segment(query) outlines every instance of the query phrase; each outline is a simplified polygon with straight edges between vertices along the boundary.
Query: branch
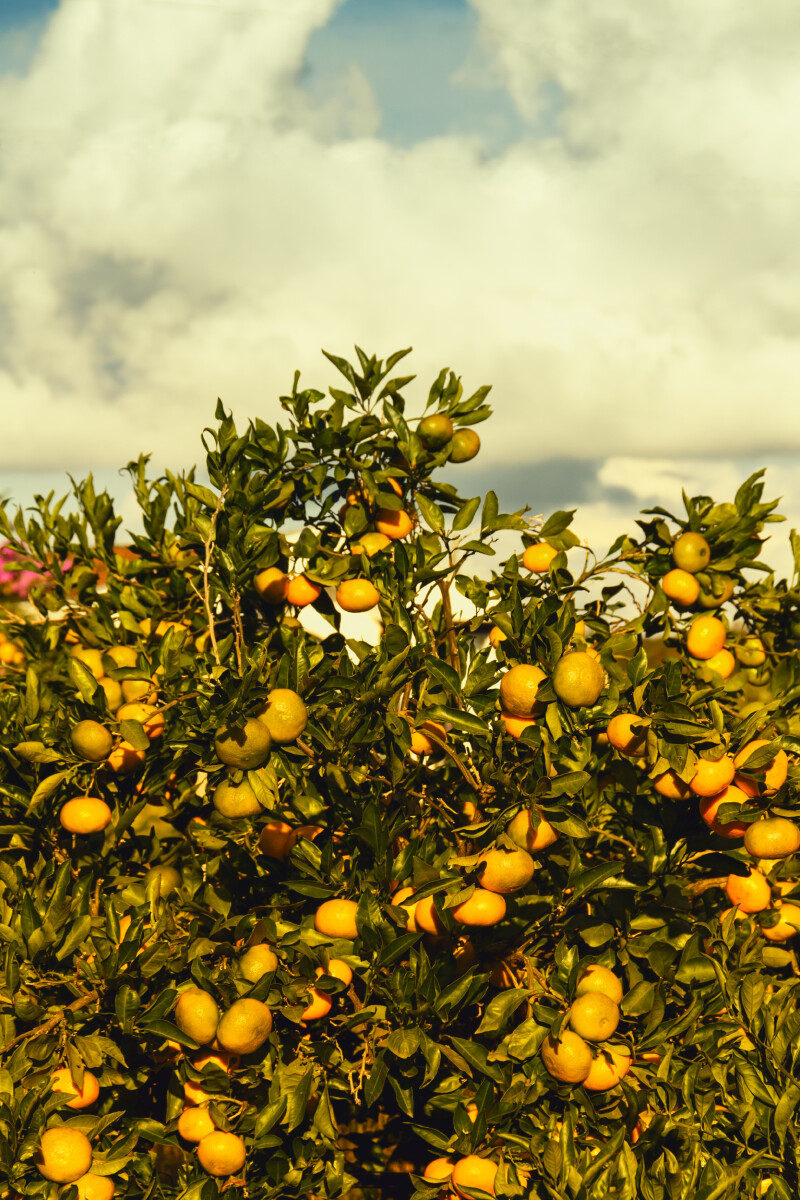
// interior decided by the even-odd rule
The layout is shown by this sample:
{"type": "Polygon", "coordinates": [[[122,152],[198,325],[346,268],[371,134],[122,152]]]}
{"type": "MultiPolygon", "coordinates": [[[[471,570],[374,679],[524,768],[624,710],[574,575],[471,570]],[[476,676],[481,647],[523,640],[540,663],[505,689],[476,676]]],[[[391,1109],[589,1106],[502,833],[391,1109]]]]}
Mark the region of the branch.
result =
{"type": "Polygon", "coordinates": [[[18,1035],[0,1049],[0,1054],[3,1054],[15,1045],[29,1038],[48,1033],[62,1021],[66,1013],[77,1011],[98,999],[101,995],[97,989],[79,998],[61,1009],[54,1017],[30,1030],[18,1035]]]}
{"type": "Polygon", "coordinates": [[[209,533],[204,545],[203,582],[203,592],[204,602],[214,654],[217,665],[221,665],[216,637],[214,618],[211,606],[208,580],[211,557],[211,547],[214,540],[215,527],[228,490],[228,484],[225,482],[220,493],[215,510],[211,518],[209,533]]]}

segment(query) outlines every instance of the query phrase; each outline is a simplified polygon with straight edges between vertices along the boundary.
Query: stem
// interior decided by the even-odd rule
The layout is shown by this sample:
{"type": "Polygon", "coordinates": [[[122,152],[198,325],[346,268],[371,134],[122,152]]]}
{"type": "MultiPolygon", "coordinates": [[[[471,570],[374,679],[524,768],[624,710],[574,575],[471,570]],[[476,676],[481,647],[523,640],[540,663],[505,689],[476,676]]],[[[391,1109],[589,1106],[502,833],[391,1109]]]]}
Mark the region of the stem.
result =
{"type": "Polygon", "coordinates": [[[209,627],[210,636],[217,665],[221,667],[221,662],[216,638],[214,618],[211,605],[208,579],[211,557],[211,547],[214,540],[215,527],[228,490],[228,484],[225,482],[220,493],[215,510],[211,518],[209,533],[204,545],[203,582],[203,592],[204,604],[209,627]]]}

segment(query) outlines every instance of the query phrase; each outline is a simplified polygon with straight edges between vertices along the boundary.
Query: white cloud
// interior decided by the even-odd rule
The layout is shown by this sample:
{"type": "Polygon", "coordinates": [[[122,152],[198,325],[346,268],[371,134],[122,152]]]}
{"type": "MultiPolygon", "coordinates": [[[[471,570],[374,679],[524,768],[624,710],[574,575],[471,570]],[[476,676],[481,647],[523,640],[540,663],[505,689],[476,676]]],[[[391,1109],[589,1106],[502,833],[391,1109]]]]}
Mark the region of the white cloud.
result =
{"type": "Polygon", "coordinates": [[[700,7],[688,0],[614,0],[589,8],[578,0],[472,0],[498,70],[527,120],[538,120],[537,99],[557,85],[565,95],[560,131],[486,159],[477,140],[444,137],[403,150],[376,139],[377,103],[365,76],[344,61],[324,105],[311,100],[299,84],[308,38],[332,16],[337,0],[297,0],[292,4],[219,0],[64,0],[25,78],[0,80],[0,102],[15,124],[5,131],[0,173],[0,274],[4,281],[0,390],[3,434],[0,459],[10,465],[111,466],[151,448],[159,464],[189,465],[199,454],[198,436],[219,394],[239,415],[272,417],[297,365],[309,386],[331,379],[318,347],[345,353],[354,341],[381,354],[414,343],[422,393],[443,362],[456,367],[468,387],[494,381],[498,416],[484,435],[486,460],[579,456],[722,456],[799,443],[793,417],[800,355],[796,224],[800,162],[791,152],[800,93],[800,8],[724,0],[700,7]]]}

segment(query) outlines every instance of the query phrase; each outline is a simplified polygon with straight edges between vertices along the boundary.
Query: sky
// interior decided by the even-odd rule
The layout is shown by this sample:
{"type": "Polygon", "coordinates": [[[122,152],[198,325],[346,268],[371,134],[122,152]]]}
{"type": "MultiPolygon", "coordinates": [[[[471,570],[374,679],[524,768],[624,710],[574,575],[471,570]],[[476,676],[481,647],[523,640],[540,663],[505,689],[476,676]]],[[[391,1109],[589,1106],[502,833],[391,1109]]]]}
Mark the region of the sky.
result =
{"type": "Polygon", "coordinates": [[[679,509],[681,486],[729,500],[742,478],[762,465],[792,524],[800,524],[800,503],[793,485],[800,459],[796,393],[800,363],[797,114],[800,104],[800,7],[780,2],[636,0],[332,0],[3,0],[0,26],[0,491],[21,503],[89,472],[118,494],[127,519],[134,520],[118,468],[144,450],[156,469],[188,467],[202,456],[199,435],[220,396],[240,421],[275,418],[296,367],[307,387],[336,383],[320,348],[348,356],[355,342],[382,357],[411,344],[419,383],[407,391],[412,410],[441,366],[453,367],[468,389],[491,382],[495,418],[481,428],[483,452],[459,477],[465,490],[495,486],[508,507],[579,507],[578,533],[606,545],[650,503],[679,509]]]}

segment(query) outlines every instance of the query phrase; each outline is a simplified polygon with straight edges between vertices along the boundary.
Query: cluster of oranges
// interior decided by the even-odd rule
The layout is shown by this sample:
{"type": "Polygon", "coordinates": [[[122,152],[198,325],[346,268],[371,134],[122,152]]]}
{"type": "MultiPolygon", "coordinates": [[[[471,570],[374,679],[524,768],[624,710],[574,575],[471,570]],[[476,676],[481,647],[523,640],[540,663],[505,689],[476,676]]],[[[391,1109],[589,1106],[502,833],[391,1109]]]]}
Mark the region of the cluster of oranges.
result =
{"type": "Polygon", "coordinates": [[[12,639],[10,639],[4,631],[0,630],[0,664],[3,667],[22,667],[26,661],[26,656],[22,647],[12,639]]]}

